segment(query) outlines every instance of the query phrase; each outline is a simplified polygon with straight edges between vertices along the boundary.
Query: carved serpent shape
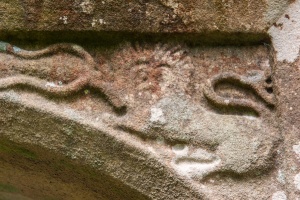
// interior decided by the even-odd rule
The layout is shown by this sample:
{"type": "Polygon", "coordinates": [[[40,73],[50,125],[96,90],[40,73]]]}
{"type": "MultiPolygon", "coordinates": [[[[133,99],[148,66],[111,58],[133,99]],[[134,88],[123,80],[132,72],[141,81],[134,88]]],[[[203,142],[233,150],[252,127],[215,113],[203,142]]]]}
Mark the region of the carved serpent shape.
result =
{"type": "Polygon", "coordinates": [[[206,84],[203,91],[205,97],[210,101],[217,105],[223,106],[234,107],[243,107],[253,109],[259,115],[266,111],[265,107],[252,101],[247,99],[243,99],[227,98],[220,96],[216,93],[214,89],[217,84],[224,81],[233,81],[238,84],[245,87],[249,88],[254,91],[256,95],[262,99],[266,104],[266,105],[271,107],[275,105],[276,98],[273,95],[267,94],[266,89],[267,87],[271,87],[271,84],[265,83],[263,78],[256,79],[251,77],[241,76],[235,73],[227,72],[226,73],[222,73],[215,76],[209,80],[206,84]]]}
{"type": "Polygon", "coordinates": [[[52,45],[44,49],[35,51],[29,51],[21,49],[10,44],[4,42],[0,42],[0,52],[13,55],[14,56],[22,59],[31,60],[53,55],[58,52],[64,52],[75,55],[85,61],[86,65],[80,67],[78,70],[76,79],[71,81],[72,82],[62,85],[49,85],[49,82],[40,78],[35,77],[21,74],[11,76],[0,79],[0,89],[6,89],[14,87],[20,85],[29,86],[41,91],[51,94],[59,96],[67,96],[75,93],[81,90],[85,87],[89,86],[99,90],[103,93],[108,97],[108,101],[116,108],[120,108],[125,107],[123,103],[112,91],[112,89],[109,83],[105,83],[102,79],[102,74],[95,69],[96,64],[94,60],[90,54],[81,47],[77,45],[65,43],[57,44],[52,45]]]}

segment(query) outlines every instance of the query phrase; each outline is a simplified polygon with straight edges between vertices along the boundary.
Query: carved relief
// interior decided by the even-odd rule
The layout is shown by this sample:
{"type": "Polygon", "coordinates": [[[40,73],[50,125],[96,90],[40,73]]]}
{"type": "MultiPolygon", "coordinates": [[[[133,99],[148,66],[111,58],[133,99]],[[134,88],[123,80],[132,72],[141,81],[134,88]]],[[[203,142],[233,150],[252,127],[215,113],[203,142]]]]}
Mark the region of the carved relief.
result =
{"type": "MultiPolygon", "coordinates": [[[[268,92],[272,86],[269,71],[255,70],[249,71],[247,75],[239,75],[233,72],[226,72],[215,75],[208,80],[202,90],[204,96],[210,103],[241,110],[247,108],[253,111],[258,115],[234,115],[218,114],[208,110],[199,102],[195,101],[195,95],[189,91],[194,83],[192,76],[196,76],[194,71],[195,67],[185,48],[178,47],[174,48],[166,46],[162,48],[158,47],[153,51],[145,50],[125,49],[129,56],[120,56],[130,60],[133,54],[135,58],[139,57],[145,60],[130,63],[128,67],[134,74],[133,83],[127,83],[135,85],[136,89],[130,88],[131,96],[127,98],[128,103],[132,105],[127,114],[120,119],[117,127],[151,141],[161,141],[162,145],[150,145],[154,150],[159,155],[180,174],[196,180],[201,180],[207,176],[219,172],[231,172],[242,175],[264,170],[270,167],[279,139],[276,128],[270,126],[263,117],[269,116],[265,114],[272,111],[275,101],[274,94],[268,92]],[[253,91],[254,97],[258,102],[246,96],[241,98],[223,97],[215,92],[215,86],[221,82],[234,82],[241,86],[242,90],[248,90],[253,91]],[[151,75],[152,70],[160,70],[156,78],[151,75]],[[139,75],[144,77],[141,79],[136,79],[139,75]]],[[[122,81],[123,67],[120,74],[116,69],[117,76],[122,81]]]]}
{"type": "Polygon", "coordinates": [[[103,77],[101,72],[96,70],[94,60],[88,52],[78,45],[70,44],[59,44],[53,45],[41,50],[35,51],[27,51],[6,43],[2,42],[0,44],[0,51],[11,56],[7,57],[2,56],[2,66],[0,67],[1,75],[4,76],[0,80],[0,89],[5,89],[22,85],[50,94],[60,96],[64,96],[71,95],[79,91],[88,86],[95,88],[101,92],[106,94],[109,100],[115,108],[120,108],[124,106],[122,102],[112,92],[110,88],[110,83],[103,82],[103,77]]]}
{"type": "Polygon", "coordinates": [[[219,174],[224,174],[253,177],[262,171],[266,171],[271,168],[274,161],[274,156],[280,140],[277,129],[273,124],[273,118],[276,99],[273,90],[271,69],[268,63],[263,60],[254,66],[250,65],[239,71],[224,69],[207,72],[207,67],[199,65],[194,57],[198,52],[191,53],[184,45],[175,46],[171,45],[138,45],[124,44],[105,60],[102,72],[97,68],[97,64],[91,55],[80,46],[72,44],[58,44],[50,46],[42,50],[32,51],[23,50],[6,43],[0,43],[0,49],[2,53],[0,57],[0,89],[4,90],[21,86],[51,95],[64,96],[72,95],[87,87],[93,87],[99,92],[104,93],[113,106],[117,108],[127,107],[126,112],[121,116],[112,112],[108,114],[110,127],[138,138],[142,145],[142,150],[151,152],[155,158],[176,173],[180,177],[199,183],[204,183],[208,177],[214,177],[219,174]],[[224,107],[239,112],[218,112],[224,107]],[[198,72],[203,69],[203,73],[198,72]]]}
{"type": "Polygon", "coordinates": [[[217,84],[221,82],[232,82],[235,84],[239,85],[239,84],[248,89],[253,90],[257,96],[263,100],[267,106],[272,107],[275,105],[275,97],[272,93],[272,81],[268,82],[269,77],[267,77],[263,71],[250,71],[249,76],[241,76],[237,74],[233,73],[222,73],[215,76],[207,82],[206,86],[204,89],[204,93],[205,97],[215,104],[223,106],[237,107],[241,107],[253,109],[257,114],[261,115],[266,109],[266,107],[256,103],[254,101],[247,99],[243,99],[227,98],[217,95],[214,89],[217,84]]]}

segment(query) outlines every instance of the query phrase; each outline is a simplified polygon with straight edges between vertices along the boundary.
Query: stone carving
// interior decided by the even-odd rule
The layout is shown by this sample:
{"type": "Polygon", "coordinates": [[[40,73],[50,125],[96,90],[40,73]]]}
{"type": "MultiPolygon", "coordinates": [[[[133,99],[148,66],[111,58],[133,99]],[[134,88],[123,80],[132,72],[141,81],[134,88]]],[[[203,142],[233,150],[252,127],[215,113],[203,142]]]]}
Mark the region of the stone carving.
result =
{"type": "Polygon", "coordinates": [[[193,68],[191,61],[185,49],[183,49],[179,46],[157,45],[153,47],[149,45],[133,45],[127,44],[126,47],[115,54],[113,62],[109,63],[109,67],[113,70],[112,78],[114,82],[113,88],[122,96],[128,107],[133,107],[135,109],[146,102],[150,103],[169,92],[186,90],[188,86],[186,81],[190,78],[193,68]],[[164,75],[175,73],[174,76],[168,76],[169,80],[162,80],[164,75]]]}
{"type": "Polygon", "coordinates": [[[272,81],[270,77],[266,77],[265,73],[261,71],[251,71],[248,76],[241,76],[237,74],[233,73],[225,73],[219,74],[213,77],[208,82],[204,90],[204,95],[211,101],[215,104],[223,106],[240,107],[244,107],[252,109],[260,115],[265,111],[266,107],[252,101],[248,99],[238,99],[230,98],[232,99],[225,98],[220,96],[215,93],[214,88],[219,82],[233,82],[236,84],[240,84],[244,87],[254,90],[257,96],[261,98],[265,102],[267,106],[272,107],[275,105],[276,100],[274,95],[272,94],[273,90],[272,85],[272,81]]]}
{"type": "MultiPolygon", "coordinates": [[[[33,51],[27,51],[3,42],[0,45],[1,54],[0,59],[0,90],[5,91],[12,88],[18,88],[37,91],[49,96],[53,95],[61,97],[71,96],[81,90],[91,87],[106,95],[108,100],[112,106],[119,109],[126,108],[126,112],[119,115],[111,110],[104,110],[101,106],[93,104],[97,109],[91,109],[86,112],[71,106],[68,101],[63,104],[62,108],[68,108],[66,116],[71,113],[75,121],[83,118],[78,117],[83,113],[89,124],[98,130],[100,125],[107,134],[121,141],[128,140],[131,145],[139,151],[149,153],[157,161],[182,180],[187,181],[191,187],[199,188],[211,179],[217,179],[218,176],[255,178],[259,174],[272,168],[277,148],[281,139],[274,124],[274,108],[276,100],[273,90],[272,74],[268,63],[261,66],[250,67],[241,72],[230,70],[217,71],[204,77],[198,70],[203,66],[198,66],[192,53],[183,45],[176,45],[124,44],[105,60],[104,64],[98,64],[88,52],[78,45],[70,44],[55,44],[41,50],[33,51]],[[227,112],[219,112],[223,107],[240,111],[235,113],[227,112]],[[75,113],[68,106],[81,111],[75,113]]],[[[141,156],[129,151],[127,154],[142,160],[141,156]]],[[[68,137],[72,138],[72,131],[67,131],[68,137]]],[[[81,151],[76,151],[76,157],[80,157],[81,151]]],[[[85,104],[84,98],[80,97],[81,104],[85,104]]],[[[264,63],[264,59],[260,59],[259,63],[264,63]]]]}
{"type": "MultiPolygon", "coordinates": [[[[136,77],[142,76],[141,80],[137,78],[133,79],[136,90],[132,92],[131,97],[127,97],[127,104],[135,109],[129,109],[127,115],[120,118],[117,127],[150,141],[149,145],[153,151],[164,159],[167,165],[171,165],[178,173],[196,180],[201,180],[207,176],[219,172],[227,172],[239,174],[250,174],[270,168],[279,139],[276,129],[270,126],[267,121],[262,119],[264,111],[268,111],[268,106],[274,106],[275,101],[274,94],[269,94],[272,84],[268,73],[261,71],[251,71],[248,76],[243,76],[233,73],[222,73],[211,78],[203,89],[204,96],[214,103],[224,106],[231,106],[235,108],[247,107],[257,112],[257,117],[250,116],[230,115],[219,114],[209,111],[198,102],[193,101],[193,94],[188,94],[188,86],[193,84],[192,79],[194,66],[185,49],[180,47],[175,48],[164,46],[163,48],[157,47],[154,51],[137,49],[125,50],[130,56],[120,56],[124,58],[135,58],[128,67],[136,77]],[[221,97],[214,90],[215,85],[223,81],[228,82],[233,81],[239,83],[243,87],[252,89],[258,98],[263,100],[267,105],[262,105],[247,98],[239,99],[221,97]],[[151,141],[160,141],[161,146],[154,145],[151,141]]],[[[121,74],[116,70],[117,77],[122,79],[123,69],[121,74]]]]}
{"type": "Polygon", "coordinates": [[[65,96],[73,94],[89,86],[97,89],[101,92],[107,95],[108,99],[111,103],[111,104],[117,108],[122,108],[124,105],[117,96],[112,93],[109,83],[102,82],[103,77],[101,72],[96,70],[96,64],[91,55],[80,46],[72,44],[56,44],[48,47],[42,50],[34,51],[27,51],[4,42],[0,42],[0,52],[12,55],[15,58],[11,58],[6,62],[1,62],[5,64],[0,69],[2,76],[8,74],[0,79],[0,89],[6,89],[20,85],[24,85],[46,93],[58,96],[65,96]],[[75,61],[71,62],[72,58],[70,56],[76,57],[81,59],[81,62],[75,61]],[[60,53],[64,55],[55,59],[54,55],[60,53]],[[50,60],[43,60],[44,57],[48,57],[51,56],[50,60]],[[29,62],[25,64],[24,60],[28,60],[29,62]]]}

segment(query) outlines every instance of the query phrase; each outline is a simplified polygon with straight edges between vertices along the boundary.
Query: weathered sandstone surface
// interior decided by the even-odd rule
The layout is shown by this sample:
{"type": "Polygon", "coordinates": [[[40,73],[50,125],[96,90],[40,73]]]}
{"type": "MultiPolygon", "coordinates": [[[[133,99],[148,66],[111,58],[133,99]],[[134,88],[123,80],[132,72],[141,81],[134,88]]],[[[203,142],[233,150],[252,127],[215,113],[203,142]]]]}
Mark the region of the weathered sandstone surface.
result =
{"type": "Polygon", "coordinates": [[[216,0],[184,1],[168,0],[151,1],[71,0],[50,1],[46,0],[9,0],[0,2],[0,93],[0,198],[5,199],[198,199],[216,200],[265,199],[275,200],[300,199],[300,86],[299,50],[300,46],[300,1],[276,0],[252,1],[216,0]]]}

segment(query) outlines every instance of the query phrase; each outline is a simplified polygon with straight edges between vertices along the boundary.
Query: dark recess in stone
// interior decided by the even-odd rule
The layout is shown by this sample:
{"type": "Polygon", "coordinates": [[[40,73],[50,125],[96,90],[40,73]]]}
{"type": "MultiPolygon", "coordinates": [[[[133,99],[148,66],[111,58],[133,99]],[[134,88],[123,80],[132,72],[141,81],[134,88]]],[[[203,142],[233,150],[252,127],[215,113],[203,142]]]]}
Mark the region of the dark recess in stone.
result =
{"type": "Polygon", "coordinates": [[[115,45],[125,41],[139,42],[156,43],[163,42],[161,43],[170,42],[183,42],[191,46],[251,46],[261,44],[270,44],[270,39],[267,34],[245,33],[224,33],[220,32],[194,33],[148,33],[126,32],[106,32],[84,31],[41,31],[43,32],[35,31],[13,31],[8,32],[0,32],[0,40],[8,42],[20,46],[30,43],[47,44],[59,43],[63,42],[74,43],[84,46],[88,45],[91,46],[106,46],[115,45]]]}

